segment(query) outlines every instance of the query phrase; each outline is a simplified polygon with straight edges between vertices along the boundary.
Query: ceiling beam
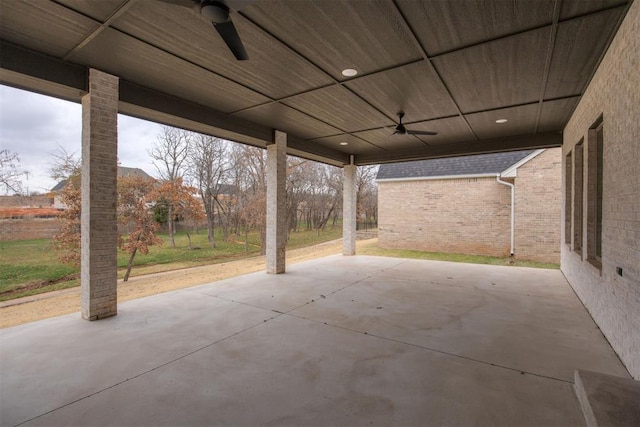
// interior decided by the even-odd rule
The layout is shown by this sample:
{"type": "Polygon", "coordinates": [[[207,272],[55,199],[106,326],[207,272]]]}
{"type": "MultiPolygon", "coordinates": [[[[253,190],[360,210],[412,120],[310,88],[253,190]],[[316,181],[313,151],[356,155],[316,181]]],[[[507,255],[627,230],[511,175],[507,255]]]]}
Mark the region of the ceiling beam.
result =
{"type": "Polygon", "coordinates": [[[88,92],[88,71],[86,67],[73,64],[20,47],[4,40],[0,40],[0,83],[11,86],[80,103],[81,97],[88,92]]]}
{"type": "Polygon", "coordinates": [[[397,151],[393,153],[393,160],[389,159],[388,155],[380,154],[360,155],[355,158],[358,165],[365,165],[428,159],[500,152],[558,147],[562,146],[562,132],[547,132],[533,135],[523,135],[519,136],[472,141],[449,144],[435,145],[431,146],[426,149],[397,151]]]}
{"type": "MultiPolygon", "coordinates": [[[[273,129],[239,118],[231,116],[222,112],[162,93],[154,91],[121,79],[119,112],[135,117],[203,133],[238,142],[260,147],[264,147],[272,138],[273,129]]],[[[17,46],[4,40],[0,40],[0,83],[10,86],[74,102],[80,102],[83,95],[88,92],[88,67],[81,66],[64,61],[17,46]]],[[[348,164],[349,159],[347,154],[289,135],[288,144],[291,154],[334,165],[348,164]]]]}
{"type": "MultiPolygon", "coordinates": [[[[262,148],[272,141],[274,129],[197,104],[134,84],[124,80],[120,80],[120,100],[119,109],[122,113],[136,117],[209,135],[262,148]]],[[[291,154],[335,165],[348,164],[348,155],[338,151],[331,150],[324,146],[289,135],[287,145],[291,154]]]]}
{"type": "Polygon", "coordinates": [[[561,7],[561,0],[555,0],[554,5],[554,9],[552,21],[552,26],[548,43],[547,54],[540,88],[538,104],[534,128],[534,133],[537,133],[539,125],[547,84],[554,50],[555,46],[561,7]]]}

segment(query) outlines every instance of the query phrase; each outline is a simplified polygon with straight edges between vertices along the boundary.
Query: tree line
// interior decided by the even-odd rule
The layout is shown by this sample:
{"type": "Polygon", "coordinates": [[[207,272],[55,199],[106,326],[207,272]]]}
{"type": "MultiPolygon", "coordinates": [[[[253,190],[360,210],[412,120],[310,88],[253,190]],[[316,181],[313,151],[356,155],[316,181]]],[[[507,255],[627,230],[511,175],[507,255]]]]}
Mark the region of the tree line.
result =
{"type": "MultiPolygon", "coordinates": [[[[160,227],[167,229],[170,244],[175,247],[174,237],[178,224],[185,230],[190,242],[189,229],[206,226],[208,241],[212,248],[216,247],[216,230],[224,239],[243,240],[248,246],[248,234],[257,232],[260,236],[262,255],[266,248],[266,150],[163,125],[155,143],[148,153],[156,170],[158,179],[149,181],[136,176],[118,177],[118,216],[121,229],[126,231],[119,239],[120,247],[130,254],[128,274],[136,252],[146,253],[150,245],[160,243],[154,232],[160,227]]],[[[289,233],[301,230],[318,230],[337,225],[342,215],[342,169],[297,157],[287,156],[286,213],[289,233]]],[[[80,255],[80,160],[60,148],[54,156],[50,175],[56,179],[66,179],[67,183],[61,196],[67,208],[61,216],[62,225],[60,233],[54,237],[54,246],[59,250],[61,261],[78,263],[80,255]]],[[[357,168],[357,219],[364,224],[375,225],[377,221],[377,188],[375,184],[376,165],[357,168]]]]}
{"type": "MultiPolygon", "coordinates": [[[[223,237],[254,231],[260,231],[263,253],[265,247],[266,221],[266,150],[180,129],[164,126],[155,144],[149,153],[161,181],[172,182],[181,179],[188,185],[196,189],[204,209],[209,242],[215,249],[215,227],[221,228],[223,237]]],[[[323,229],[329,224],[336,225],[342,214],[342,169],[289,155],[287,159],[286,208],[288,231],[323,229]]],[[[377,223],[377,188],[375,184],[376,165],[357,168],[358,218],[374,223],[377,223]]],[[[171,214],[172,205],[168,201],[169,220],[168,229],[170,237],[175,230],[175,216],[171,214]]]]}

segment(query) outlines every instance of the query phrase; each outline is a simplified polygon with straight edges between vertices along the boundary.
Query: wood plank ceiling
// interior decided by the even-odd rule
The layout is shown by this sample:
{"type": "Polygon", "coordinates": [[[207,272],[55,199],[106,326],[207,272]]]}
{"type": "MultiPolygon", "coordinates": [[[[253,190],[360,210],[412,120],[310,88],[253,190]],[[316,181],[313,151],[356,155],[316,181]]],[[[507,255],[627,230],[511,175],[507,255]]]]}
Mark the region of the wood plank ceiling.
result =
{"type": "Polygon", "coordinates": [[[292,153],[344,165],[352,154],[357,164],[375,163],[558,144],[561,132],[588,83],[629,5],[627,0],[472,0],[460,1],[376,0],[259,0],[231,16],[251,59],[237,62],[214,29],[193,10],[154,0],[1,0],[0,5],[0,81],[7,84],[78,100],[85,83],[70,77],[94,67],[121,77],[121,110],[126,113],[264,147],[273,128],[289,132],[292,153]],[[404,123],[408,129],[438,131],[438,136],[392,135],[399,111],[405,111],[404,123]],[[340,74],[344,68],[355,68],[359,75],[349,78],[340,74]],[[502,125],[494,121],[502,118],[509,120],[502,125]],[[65,91],[59,87],[71,87],[77,91],[65,91]]]}

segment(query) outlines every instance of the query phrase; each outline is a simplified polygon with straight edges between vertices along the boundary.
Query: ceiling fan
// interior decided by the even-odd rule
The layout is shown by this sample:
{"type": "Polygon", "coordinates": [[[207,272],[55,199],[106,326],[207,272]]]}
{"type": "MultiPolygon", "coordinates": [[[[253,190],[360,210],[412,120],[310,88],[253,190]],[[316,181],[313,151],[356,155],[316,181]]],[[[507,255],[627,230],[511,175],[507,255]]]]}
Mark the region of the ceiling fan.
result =
{"type": "Polygon", "coordinates": [[[189,8],[194,10],[212,24],[237,60],[249,60],[248,56],[237,31],[229,15],[231,10],[238,11],[243,8],[254,2],[256,0],[159,0],[168,3],[189,8]]]}
{"type": "Polygon", "coordinates": [[[394,131],[393,135],[399,134],[404,135],[404,134],[413,135],[427,135],[432,136],[437,135],[437,132],[430,131],[426,131],[408,130],[405,127],[402,123],[402,119],[404,116],[404,112],[398,112],[399,122],[394,131]]]}

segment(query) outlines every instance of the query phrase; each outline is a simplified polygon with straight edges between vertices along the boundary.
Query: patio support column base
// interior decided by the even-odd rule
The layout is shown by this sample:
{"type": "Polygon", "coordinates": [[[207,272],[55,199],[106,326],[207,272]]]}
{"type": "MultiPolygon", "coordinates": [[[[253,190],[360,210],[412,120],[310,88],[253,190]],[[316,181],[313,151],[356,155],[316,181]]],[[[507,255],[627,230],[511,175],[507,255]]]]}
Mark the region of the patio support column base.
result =
{"type": "Polygon", "coordinates": [[[117,314],[117,218],[116,214],[117,198],[117,123],[119,78],[94,69],[89,70],[89,93],[82,97],[82,159],[81,182],[82,205],[81,220],[81,314],[83,319],[96,320],[117,314]]]}
{"type": "Polygon", "coordinates": [[[266,266],[268,274],[278,274],[285,273],[286,267],[285,253],[287,232],[286,227],[286,155],[287,137],[286,133],[276,130],[274,134],[273,142],[267,146],[267,201],[266,224],[266,266]]]}
{"type": "Polygon", "coordinates": [[[356,164],[344,165],[343,172],[343,254],[348,256],[356,254],[356,222],[357,218],[356,214],[357,208],[356,200],[357,196],[356,191],[356,164]]]}

